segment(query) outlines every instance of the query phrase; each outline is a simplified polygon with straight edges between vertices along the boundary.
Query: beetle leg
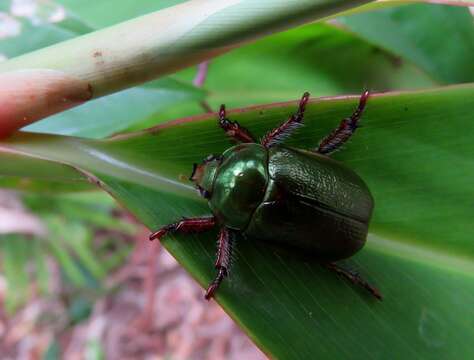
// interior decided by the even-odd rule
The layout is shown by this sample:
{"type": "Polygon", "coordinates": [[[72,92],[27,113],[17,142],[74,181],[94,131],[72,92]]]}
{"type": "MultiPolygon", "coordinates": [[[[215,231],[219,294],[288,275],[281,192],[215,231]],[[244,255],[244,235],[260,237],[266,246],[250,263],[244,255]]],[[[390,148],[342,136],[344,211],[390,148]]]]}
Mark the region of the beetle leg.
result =
{"type": "Polygon", "coordinates": [[[197,232],[203,232],[209,230],[216,225],[216,219],[213,217],[203,217],[201,218],[185,218],[180,221],[165,226],[150,235],[149,239],[152,240],[156,239],[160,240],[164,236],[169,233],[180,232],[186,233],[197,232]]]}
{"type": "Polygon", "coordinates": [[[226,133],[229,136],[238,142],[245,143],[255,143],[255,139],[248,130],[240,125],[237,121],[233,121],[229,120],[226,116],[226,111],[225,106],[226,105],[222,104],[219,111],[219,125],[226,133]]]}
{"type": "Polygon", "coordinates": [[[290,116],[288,120],[276,128],[267,133],[263,139],[262,138],[261,143],[265,148],[269,148],[272,146],[282,142],[288,137],[290,136],[293,131],[301,126],[303,121],[305,109],[310,95],[308,92],[305,92],[300,100],[298,109],[296,113],[290,116]]]}
{"type": "Polygon", "coordinates": [[[215,268],[217,269],[217,274],[215,278],[209,285],[206,292],[205,297],[208,301],[213,297],[215,292],[218,288],[223,279],[227,276],[230,266],[233,247],[233,240],[232,235],[227,228],[223,227],[220,232],[218,242],[218,247],[217,256],[215,264],[215,268]]]}
{"type": "Polygon", "coordinates": [[[358,106],[351,116],[342,120],[337,128],[332,131],[329,135],[322,139],[317,149],[313,150],[318,153],[327,155],[335,151],[341,147],[354,133],[358,127],[358,123],[361,117],[365,107],[367,100],[369,96],[369,91],[367,90],[361,95],[358,106]]]}
{"type": "Polygon", "coordinates": [[[351,282],[364,288],[368,291],[375,297],[379,300],[382,300],[382,296],[378,289],[372,286],[367,282],[363,279],[362,279],[358,273],[345,269],[334,263],[325,263],[324,266],[328,269],[332,271],[345,278],[351,282]]]}

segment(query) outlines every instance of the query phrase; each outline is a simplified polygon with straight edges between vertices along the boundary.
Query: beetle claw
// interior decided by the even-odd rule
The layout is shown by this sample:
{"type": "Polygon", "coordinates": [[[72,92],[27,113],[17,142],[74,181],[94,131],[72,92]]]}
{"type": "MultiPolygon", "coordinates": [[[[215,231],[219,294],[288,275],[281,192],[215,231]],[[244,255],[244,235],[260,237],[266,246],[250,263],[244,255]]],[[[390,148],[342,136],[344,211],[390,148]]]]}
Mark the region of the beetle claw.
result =
{"type": "Polygon", "coordinates": [[[217,285],[213,284],[207,288],[205,295],[205,299],[209,301],[210,300],[214,297],[214,294],[217,288],[217,285]]]}
{"type": "Polygon", "coordinates": [[[165,229],[161,229],[157,231],[151,234],[150,233],[149,240],[152,241],[156,239],[160,240],[160,239],[164,234],[165,236],[166,231],[165,229]]]}
{"type": "Polygon", "coordinates": [[[215,291],[217,290],[221,283],[223,279],[227,276],[227,272],[226,268],[222,267],[220,267],[217,274],[215,278],[209,285],[206,291],[205,298],[206,300],[210,300],[214,295],[215,291]]]}

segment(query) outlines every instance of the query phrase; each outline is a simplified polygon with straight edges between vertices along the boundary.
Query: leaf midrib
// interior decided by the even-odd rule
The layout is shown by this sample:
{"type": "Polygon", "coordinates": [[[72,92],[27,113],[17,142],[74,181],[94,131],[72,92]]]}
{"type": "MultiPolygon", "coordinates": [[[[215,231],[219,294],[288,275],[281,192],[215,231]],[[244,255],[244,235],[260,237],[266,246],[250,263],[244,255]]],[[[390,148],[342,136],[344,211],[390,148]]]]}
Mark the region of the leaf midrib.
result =
{"type": "Polygon", "coordinates": [[[411,243],[406,240],[397,240],[393,238],[387,238],[376,231],[369,233],[366,247],[371,250],[381,253],[402,258],[402,259],[425,264],[431,266],[454,272],[459,273],[465,276],[474,277],[474,259],[466,256],[462,256],[458,254],[444,252],[418,244],[411,243]]]}

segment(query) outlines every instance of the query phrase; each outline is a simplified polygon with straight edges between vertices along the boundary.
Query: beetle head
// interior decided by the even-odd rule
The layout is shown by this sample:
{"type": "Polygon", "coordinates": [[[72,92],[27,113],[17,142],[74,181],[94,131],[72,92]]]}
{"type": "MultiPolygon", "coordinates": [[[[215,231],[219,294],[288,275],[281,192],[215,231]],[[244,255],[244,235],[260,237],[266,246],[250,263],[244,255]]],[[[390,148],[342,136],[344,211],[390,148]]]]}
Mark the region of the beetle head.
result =
{"type": "Polygon", "coordinates": [[[218,168],[222,161],[222,156],[209,155],[201,164],[193,164],[193,170],[189,180],[193,181],[201,196],[207,199],[211,197],[214,178],[218,168]]]}

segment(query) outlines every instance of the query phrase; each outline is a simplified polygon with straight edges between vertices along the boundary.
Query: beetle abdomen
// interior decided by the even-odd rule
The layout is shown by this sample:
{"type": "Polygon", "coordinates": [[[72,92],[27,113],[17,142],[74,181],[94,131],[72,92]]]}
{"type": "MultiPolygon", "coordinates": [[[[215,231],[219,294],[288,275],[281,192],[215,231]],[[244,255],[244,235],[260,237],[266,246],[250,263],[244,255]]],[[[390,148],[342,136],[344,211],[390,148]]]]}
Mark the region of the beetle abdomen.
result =
{"type": "Polygon", "coordinates": [[[336,260],[348,257],[358,251],[365,243],[373,205],[373,199],[367,187],[357,174],[332,159],[308,152],[281,146],[277,146],[269,150],[268,170],[270,179],[263,203],[256,209],[246,231],[247,235],[275,243],[300,249],[327,260],[336,260]]]}

